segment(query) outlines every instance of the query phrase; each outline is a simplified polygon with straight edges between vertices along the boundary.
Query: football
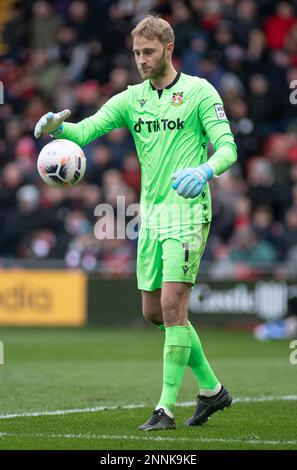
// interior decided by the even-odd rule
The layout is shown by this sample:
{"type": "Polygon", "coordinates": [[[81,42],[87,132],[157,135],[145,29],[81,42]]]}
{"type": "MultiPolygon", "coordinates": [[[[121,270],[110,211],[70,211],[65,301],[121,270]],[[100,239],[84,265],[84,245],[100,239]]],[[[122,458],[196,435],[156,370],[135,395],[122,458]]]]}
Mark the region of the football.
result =
{"type": "Polygon", "coordinates": [[[39,154],[37,162],[37,168],[40,176],[45,183],[53,187],[70,187],[75,185],[83,178],[86,168],[86,159],[83,150],[74,142],[64,139],[56,139],[44,146],[39,154]]]}

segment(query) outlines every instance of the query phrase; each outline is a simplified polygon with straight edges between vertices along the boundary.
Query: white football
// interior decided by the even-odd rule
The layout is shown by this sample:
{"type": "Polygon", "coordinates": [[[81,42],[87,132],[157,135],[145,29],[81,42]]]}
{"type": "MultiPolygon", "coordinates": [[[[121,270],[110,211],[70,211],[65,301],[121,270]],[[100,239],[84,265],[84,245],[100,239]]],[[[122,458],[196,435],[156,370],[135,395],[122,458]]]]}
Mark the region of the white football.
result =
{"type": "Polygon", "coordinates": [[[86,168],[86,159],[83,150],[74,142],[64,139],[56,139],[44,146],[39,154],[37,162],[37,167],[39,174],[44,182],[50,186],[55,187],[70,187],[75,185],[83,178],[86,168]]]}

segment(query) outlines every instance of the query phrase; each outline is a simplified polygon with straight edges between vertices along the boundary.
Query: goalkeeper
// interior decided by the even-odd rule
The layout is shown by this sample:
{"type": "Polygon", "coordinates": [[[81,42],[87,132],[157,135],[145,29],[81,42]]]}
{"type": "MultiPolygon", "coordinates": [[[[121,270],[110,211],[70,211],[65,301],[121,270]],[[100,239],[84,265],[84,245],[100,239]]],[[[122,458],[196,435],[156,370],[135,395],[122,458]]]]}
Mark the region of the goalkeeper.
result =
{"type": "Polygon", "coordinates": [[[71,113],[67,110],[60,113],[49,113],[41,118],[35,129],[35,138],[46,133],[76,142],[79,146],[84,146],[113,129],[121,127],[127,127],[133,136],[141,166],[141,227],[138,240],[137,271],[138,287],[141,291],[144,317],[165,331],[163,363],[163,386],[160,399],[151,417],[138,428],[144,431],[175,428],[175,405],[186,368],[190,367],[196,379],[199,389],[196,411],[184,424],[191,426],[201,425],[215,412],[231,405],[232,398],[217,378],[205,356],[197,333],[188,320],[189,295],[195,280],[208,235],[211,221],[211,200],[208,181],[226,171],[236,160],[236,147],[219,93],[205,80],[176,71],[172,63],[172,56],[174,48],[174,33],[168,22],[149,15],[139,23],[132,32],[134,57],[143,82],[129,87],[106,102],[97,113],[76,124],[63,122],[71,113]],[[214,154],[207,160],[208,140],[213,144],[214,154]]]}

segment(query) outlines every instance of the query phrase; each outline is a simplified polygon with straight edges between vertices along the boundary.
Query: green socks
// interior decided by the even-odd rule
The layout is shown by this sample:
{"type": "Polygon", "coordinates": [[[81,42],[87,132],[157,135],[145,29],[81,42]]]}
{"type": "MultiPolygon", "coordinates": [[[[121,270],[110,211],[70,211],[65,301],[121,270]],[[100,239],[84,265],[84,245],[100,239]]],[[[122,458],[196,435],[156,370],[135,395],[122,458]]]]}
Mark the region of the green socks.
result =
{"type": "Polygon", "coordinates": [[[197,381],[200,388],[200,394],[202,390],[216,390],[216,388],[219,383],[206,358],[204,354],[202,346],[200,340],[196,331],[189,321],[190,334],[191,340],[191,347],[192,345],[190,356],[188,361],[188,365],[191,369],[197,381]]]}
{"type": "MultiPolygon", "coordinates": [[[[200,393],[206,391],[213,391],[215,392],[219,384],[219,382],[211,368],[204,354],[200,340],[196,331],[189,321],[189,328],[191,343],[191,349],[187,364],[191,369],[195,377],[200,389],[200,393]]],[[[167,330],[164,325],[160,325],[159,328],[161,330],[167,330]]],[[[174,327],[177,328],[184,328],[182,327],[174,327]]]]}
{"type": "Polygon", "coordinates": [[[165,338],[163,364],[163,385],[161,397],[157,406],[156,409],[163,408],[167,414],[173,416],[179,390],[182,382],[189,358],[191,350],[191,345],[190,326],[173,326],[165,328],[165,338]]]}

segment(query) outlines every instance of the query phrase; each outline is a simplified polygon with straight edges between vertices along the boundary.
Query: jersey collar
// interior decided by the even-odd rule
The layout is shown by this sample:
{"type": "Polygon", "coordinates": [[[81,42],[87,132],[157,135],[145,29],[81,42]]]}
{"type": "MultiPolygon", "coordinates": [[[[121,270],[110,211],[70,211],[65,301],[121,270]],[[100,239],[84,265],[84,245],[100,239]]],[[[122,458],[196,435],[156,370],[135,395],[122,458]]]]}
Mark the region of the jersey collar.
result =
{"type": "Polygon", "coordinates": [[[157,90],[159,92],[164,90],[165,89],[169,89],[175,85],[179,79],[181,75],[181,72],[177,72],[177,74],[173,81],[168,85],[164,88],[159,90],[156,89],[154,85],[153,85],[150,80],[150,85],[152,89],[153,90],[157,90]]]}

